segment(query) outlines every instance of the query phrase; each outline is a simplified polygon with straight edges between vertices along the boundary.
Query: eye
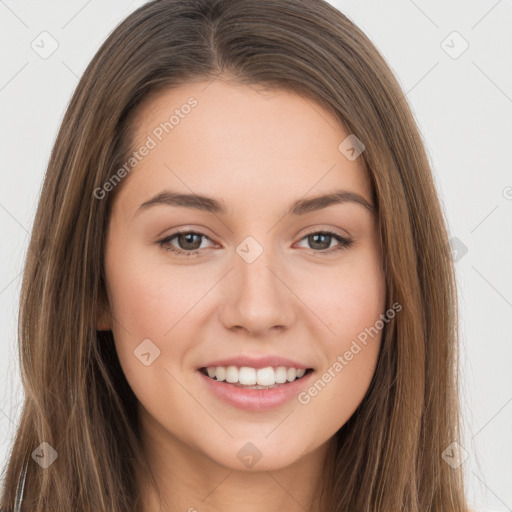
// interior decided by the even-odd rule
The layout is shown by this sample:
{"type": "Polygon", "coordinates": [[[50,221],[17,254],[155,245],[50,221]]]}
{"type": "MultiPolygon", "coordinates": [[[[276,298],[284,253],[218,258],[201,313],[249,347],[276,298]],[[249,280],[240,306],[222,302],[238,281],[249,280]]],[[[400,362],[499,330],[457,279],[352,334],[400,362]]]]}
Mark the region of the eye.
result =
{"type": "MultiPolygon", "coordinates": [[[[167,251],[183,256],[187,257],[199,255],[204,252],[204,248],[201,248],[201,239],[206,239],[210,240],[209,237],[199,232],[191,231],[180,231],[169,236],[158,242],[159,245],[167,251]],[[178,243],[179,247],[177,247],[171,243],[175,238],[178,243]]],[[[329,230],[311,232],[300,240],[306,240],[314,252],[320,254],[331,254],[337,250],[348,249],[354,241],[341,236],[334,232],[329,230]],[[333,247],[330,247],[333,240],[339,243],[333,247]]]]}
{"type": "Polygon", "coordinates": [[[302,240],[306,240],[314,252],[322,255],[329,254],[343,249],[347,249],[353,244],[353,240],[343,237],[332,231],[328,230],[322,231],[315,231],[306,235],[302,240]],[[333,240],[338,241],[338,245],[330,247],[333,240]]]}
{"type": "Polygon", "coordinates": [[[204,238],[209,239],[207,236],[201,233],[192,231],[180,231],[158,242],[158,244],[166,250],[184,256],[193,256],[201,253],[204,251],[200,250],[201,245],[201,239],[204,238]],[[174,245],[170,245],[171,241],[176,238],[179,245],[187,250],[182,250],[174,245]],[[199,239],[199,244],[197,243],[199,239]]]}

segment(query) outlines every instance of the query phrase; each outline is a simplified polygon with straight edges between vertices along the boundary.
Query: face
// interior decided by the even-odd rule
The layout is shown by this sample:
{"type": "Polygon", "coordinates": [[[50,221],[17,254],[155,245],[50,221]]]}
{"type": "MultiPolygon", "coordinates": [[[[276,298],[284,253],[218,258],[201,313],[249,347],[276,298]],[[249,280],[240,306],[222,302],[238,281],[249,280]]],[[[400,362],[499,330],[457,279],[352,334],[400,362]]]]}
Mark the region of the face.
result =
{"type": "Polygon", "coordinates": [[[110,315],[99,319],[98,328],[112,328],[119,360],[138,401],[147,438],[156,439],[163,450],[188,450],[197,460],[244,471],[284,468],[321,449],[352,415],[366,393],[375,370],[382,333],[375,327],[385,310],[385,290],[376,213],[362,203],[372,204],[370,186],[361,158],[350,158],[339,147],[349,134],[323,107],[294,93],[217,81],[189,83],[152,98],[137,115],[133,150],[137,152],[120,184],[110,219],[105,260],[110,315]],[[344,191],[341,202],[315,202],[293,208],[295,202],[344,191]],[[278,381],[269,389],[248,389],[255,380],[263,385],[278,381]],[[186,198],[190,193],[212,199],[186,198]]]}

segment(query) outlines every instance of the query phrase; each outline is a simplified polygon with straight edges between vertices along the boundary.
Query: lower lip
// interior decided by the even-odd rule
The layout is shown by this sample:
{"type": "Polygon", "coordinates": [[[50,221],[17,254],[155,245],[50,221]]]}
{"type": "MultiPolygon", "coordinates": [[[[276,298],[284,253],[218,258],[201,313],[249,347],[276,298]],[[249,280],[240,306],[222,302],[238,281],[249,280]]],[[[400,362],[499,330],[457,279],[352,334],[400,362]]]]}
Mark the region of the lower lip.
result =
{"type": "Polygon", "coordinates": [[[231,405],[240,409],[252,411],[261,411],[275,408],[298,396],[300,392],[309,382],[314,372],[312,371],[299,379],[279,387],[270,389],[251,389],[234,386],[223,381],[218,381],[210,378],[199,371],[198,372],[211,392],[223,401],[231,405]]]}

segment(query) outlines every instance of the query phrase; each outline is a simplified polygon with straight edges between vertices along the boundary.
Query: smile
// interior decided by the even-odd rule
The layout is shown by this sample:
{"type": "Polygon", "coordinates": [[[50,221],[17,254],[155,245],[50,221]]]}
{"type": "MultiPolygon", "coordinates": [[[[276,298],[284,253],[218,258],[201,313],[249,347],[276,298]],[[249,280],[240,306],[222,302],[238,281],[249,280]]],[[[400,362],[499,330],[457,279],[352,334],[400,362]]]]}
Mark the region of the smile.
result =
{"type": "Polygon", "coordinates": [[[216,367],[201,368],[200,371],[212,379],[220,382],[224,382],[240,387],[251,389],[270,389],[281,386],[302,378],[308,372],[313,371],[310,369],[298,368],[280,366],[276,367],[254,368],[246,366],[241,367],[233,366],[218,366],[216,367]]]}
{"type": "Polygon", "coordinates": [[[215,367],[202,367],[197,372],[201,380],[212,395],[227,405],[249,411],[264,411],[278,407],[296,398],[309,384],[314,373],[314,369],[298,369],[291,367],[270,367],[260,368],[228,366],[227,367],[217,366],[215,367]]]}

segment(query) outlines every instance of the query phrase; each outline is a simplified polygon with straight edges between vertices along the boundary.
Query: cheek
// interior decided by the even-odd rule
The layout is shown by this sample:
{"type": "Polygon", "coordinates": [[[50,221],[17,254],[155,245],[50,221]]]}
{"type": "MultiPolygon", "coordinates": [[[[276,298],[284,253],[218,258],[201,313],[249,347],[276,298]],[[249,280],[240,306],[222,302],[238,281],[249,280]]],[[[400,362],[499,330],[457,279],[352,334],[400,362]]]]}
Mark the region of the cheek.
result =
{"type": "Polygon", "coordinates": [[[322,366],[317,373],[317,378],[298,400],[305,408],[311,407],[325,420],[324,426],[336,430],[348,420],[361,402],[369,387],[376,367],[382,335],[381,314],[385,314],[385,281],[378,259],[370,252],[366,254],[359,254],[357,261],[340,267],[338,272],[329,274],[329,279],[316,281],[323,286],[314,288],[315,292],[309,294],[310,306],[330,329],[321,329],[325,334],[315,336],[321,346],[324,357],[322,366]]]}
{"type": "Polygon", "coordinates": [[[125,265],[121,263],[111,270],[109,283],[112,308],[117,323],[134,337],[149,337],[161,332],[172,319],[163,314],[170,311],[169,306],[173,301],[173,294],[168,291],[164,292],[163,282],[158,280],[149,268],[139,265],[125,265]]]}
{"type": "Polygon", "coordinates": [[[114,245],[111,249],[111,253],[107,255],[106,266],[112,309],[118,323],[135,338],[140,337],[163,337],[184,314],[200,297],[202,288],[198,280],[197,272],[193,272],[184,266],[175,266],[163,264],[161,259],[154,261],[147,251],[128,245],[123,248],[123,258],[117,258],[118,249],[114,245]]]}
{"type": "Polygon", "coordinates": [[[174,356],[170,351],[174,352],[180,350],[179,341],[168,346],[166,335],[185,313],[184,306],[190,302],[186,295],[193,295],[191,288],[183,286],[183,280],[180,276],[179,269],[171,271],[168,267],[155,264],[148,255],[128,242],[114,241],[107,252],[105,263],[111,309],[113,316],[113,331],[117,352],[125,373],[129,373],[134,367],[140,371],[142,366],[135,356],[139,347],[144,340],[151,340],[155,347],[150,344],[158,358],[151,365],[155,367],[165,363],[174,356]]]}
{"type": "Polygon", "coordinates": [[[358,287],[348,288],[339,296],[336,306],[332,306],[331,314],[333,318],[331,329],[336,333],[330,337],[333,339],[325,338],[327,344],[323,347],[328,358],[328,367],[333,367],[334,363],[341,361],[343,368],[335,368],[337,374],[343,374],[348,379],[344,382],[357,387],[357,383],[364,383],[373,372],[377,360],[382,334],[382,324],[379,320],[385,308],[384,298],[380,293],[379,288],[374,285],[364,288],[358,287]]]}
{"type": "Polygon", "coordinates": [[[141,403],[159,408],[163,389],[170,402],[183,398],[179,388],[164,370],[174,374],[177,367],[182,365],[183,359],[190,347],[190,341],[186,334],[186,314],[200,298],[202,288],[191,284],[190,274],[182,269],[154,263],[147,255],[125,246],[122,251],[123,259],[116,257],[117,248],[113,246],[106,260],[106,271],[108,278],[109,295],[114,319],[113,332],[116,349],[121,365],[129,383],[141,403]]]}
{"type": "Polygon", "coordinates": [[[341,349],[354,337],[374,324],[385,309],[386,292],[385,279],[378,260],[371,251],[359,253],[346,260],[336,269],[331,268],[318,270],[314,277],[314,287],[308,279],[309,286],[297,283],[302,289],[303,297],[307,297],[307,304],[318,316],[322,323],[330,329],[323,329],[326,333],[323,339],[329,340],[329,347],[336,345],[341,349]]]}
{"type": "Polygon", "coordinates": [[[324,338],[325,363],[316,372],[315,379],[311,381],[309,386],[297,396],[301,414],[301,420],[315,433],[315,437],[321,438],[332,435],[348,421],[362,402],[369,388],[375,372],[380,347],[382,332],[378,331],[370,336],[363,329],[364,342],[361,333],[361,324],[348,323],[340,326],[341,332],[333,343],[324,338]]]}

